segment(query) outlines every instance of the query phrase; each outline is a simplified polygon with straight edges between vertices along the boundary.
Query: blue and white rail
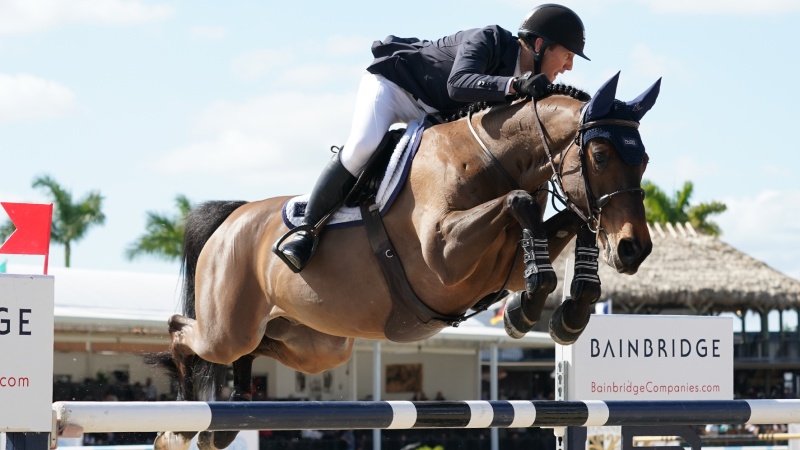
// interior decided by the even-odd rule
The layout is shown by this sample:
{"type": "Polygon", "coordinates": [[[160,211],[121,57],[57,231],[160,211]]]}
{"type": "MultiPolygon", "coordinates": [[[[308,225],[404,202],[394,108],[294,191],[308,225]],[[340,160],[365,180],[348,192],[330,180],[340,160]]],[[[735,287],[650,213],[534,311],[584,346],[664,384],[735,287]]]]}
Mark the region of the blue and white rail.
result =
{"type": "Polygon", "coordinates": [[[656,425],[800,423],[800,400],[675,401],[458,401],[297,402],[58,402],[53,404],[60,432],[69,429],[85,432],[151,432],[173,430],[195,431],[216,430],[295,430],[451,428],[604,426],[651,426],[656,425]]]}

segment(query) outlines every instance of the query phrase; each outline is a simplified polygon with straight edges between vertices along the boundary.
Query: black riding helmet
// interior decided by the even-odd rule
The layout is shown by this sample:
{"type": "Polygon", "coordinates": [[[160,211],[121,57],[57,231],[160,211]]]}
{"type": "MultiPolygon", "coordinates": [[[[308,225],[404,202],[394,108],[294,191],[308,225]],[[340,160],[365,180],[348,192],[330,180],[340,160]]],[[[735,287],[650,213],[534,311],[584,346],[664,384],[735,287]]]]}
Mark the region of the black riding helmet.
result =
{"type": "Polygon", "coordinates": [[[518,36],[523,39],[533,48],[535,40],[540,37],[545,41],[539,53],[534,52],[536,70],[538,74],[541,62],[541,57],[549,44],[554,43],[561,45],[570,51],[588,60],[590,59],[583,53],[585,42],[585,31],[582,21],[576,13],[565,6],[554,4],[543,4],[530,11],[520,25],[518,36]]]}

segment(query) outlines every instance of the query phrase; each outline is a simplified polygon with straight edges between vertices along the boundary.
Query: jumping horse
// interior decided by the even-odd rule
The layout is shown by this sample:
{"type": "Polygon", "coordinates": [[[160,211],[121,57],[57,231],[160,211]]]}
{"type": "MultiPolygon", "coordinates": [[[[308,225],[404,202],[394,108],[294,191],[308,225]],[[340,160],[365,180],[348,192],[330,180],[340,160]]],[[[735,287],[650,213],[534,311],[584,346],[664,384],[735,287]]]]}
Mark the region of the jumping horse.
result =
{"type": "MultiPolygon", "coordinates": [[[[653,248],[645,219],[641,181],[648,161],[637,128],[642,116],[654,105],[660,88],[660,79],[635,100],[625,103],[615,99],[619,72],[592,97],[565,85],[550,85],[550,95],[538,101],[524,98],[469,113],[460,119],[425,129],[406,181],[383,220],[397,260],[402,262],[406,283],[421,302],[411,313],[395,306],[389,286],[372,253],[370,242],[362,226],[327,230],[309,266],[296,274],[269,250],[287,230],[280,211],[289,196],[253,202],[208,202],[195,209],[188,218],[184,246],[184,312],[169,319],[171,339],[169,361],[180,382],[180,400],[228,400],[219,398],[229,364],[233,364],[234,388],[230,401],[249,401],[253,358],[266,355],[300,372],[318,373],[345,363],[351,356],[354,338],[412,340],[425,338],[450,325],[457,325],[480,300],[507,293],[504,326],[511,337],[520,338],[539,320],[547,296],[555,289],[557,280],[550,263],[577,234],[574,277],[570,298],[555,311],[548,326],[556,343],[573,344],[589,321],[591,305],[600,297],[600,281],[597,275],[598,243],[604,248],[603,260],[621,273],[634,274],[653,248]],[[545,222],[544,215],[550,187],[568,206],[545,222]]],[[[155,448],[186,449],[195,433],[170,431],[157,435],[155,448]]],[[[234,439],[236,431],[201,432],[197,444],[202,448],[224,448],[234,439]]]]}

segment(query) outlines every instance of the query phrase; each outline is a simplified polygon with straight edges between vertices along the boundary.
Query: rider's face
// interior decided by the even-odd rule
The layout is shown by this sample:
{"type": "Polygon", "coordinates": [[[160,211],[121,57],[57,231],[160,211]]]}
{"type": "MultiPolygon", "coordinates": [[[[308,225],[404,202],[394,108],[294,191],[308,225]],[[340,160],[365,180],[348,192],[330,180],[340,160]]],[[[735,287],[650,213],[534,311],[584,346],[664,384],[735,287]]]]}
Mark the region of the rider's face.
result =
{"type": "Polygon", "coordinates": [[[572,70],[573,65],[573,61],[575,54],[559,44],[552,43],[547,47],[543,56],[542,55],[541,72],[553,83],[558,75],[567,71],[572,70]]]}

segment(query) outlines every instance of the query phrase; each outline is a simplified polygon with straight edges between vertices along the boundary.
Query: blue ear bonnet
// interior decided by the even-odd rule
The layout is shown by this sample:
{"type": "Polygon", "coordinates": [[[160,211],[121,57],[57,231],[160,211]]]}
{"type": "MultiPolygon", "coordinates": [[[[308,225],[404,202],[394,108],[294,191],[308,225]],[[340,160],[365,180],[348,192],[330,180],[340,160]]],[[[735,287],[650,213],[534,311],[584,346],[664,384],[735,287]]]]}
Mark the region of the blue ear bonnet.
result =
{"type": "MultiPolygon", "coordinates": [[[[593,139],[600,138],[605,138],[610,141],[624,162],[629,165],[638,165],[642,164],[645,151],[640,135],[637,129],[632,127],[609,125],[600,125],[586,130],[583,134],[582,146],[593,139]]],[[[631,107],[619,100],[614,100],[611,110],[608,114],[602,117],[591,117],[587,114],[584,119],[584,124],[599,119],[619,119],[638,123],[631,111],[631,107]]]]}
{"type": "Polygon", "coordinates": [[[661,79],[658,80],[637,98],[629,102],[622,102],[614,98],[620,73],[618,72],[605,83],[601,87],[588,104],[587,102],[583,123],[591,126],[583,132],[582,145],[596,138],[605,138],[609,140],[625,163],[629,165],[641,165],[643,160],[645,149],[637,129],[633,127],[603,123],[593,127],[592,122],[600,120],[620,120],[638,124],[642,118],[654,105],[660,90],[661,79]]]}

